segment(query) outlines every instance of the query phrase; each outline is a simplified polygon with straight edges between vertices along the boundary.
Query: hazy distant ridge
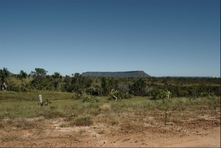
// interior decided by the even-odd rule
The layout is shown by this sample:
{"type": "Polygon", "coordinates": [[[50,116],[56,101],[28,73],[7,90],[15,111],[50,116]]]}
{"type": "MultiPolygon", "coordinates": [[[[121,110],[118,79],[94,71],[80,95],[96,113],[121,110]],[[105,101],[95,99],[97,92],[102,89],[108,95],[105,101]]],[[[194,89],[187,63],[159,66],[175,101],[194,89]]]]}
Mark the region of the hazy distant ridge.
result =
{"type": "Polygon", "coordinates": [[[83,71],[82,76],[86,76],[99,77],[149,77],[151,76],[147,74],[143,71],[126,71],[122,72],[84,72],[83,71]]]}

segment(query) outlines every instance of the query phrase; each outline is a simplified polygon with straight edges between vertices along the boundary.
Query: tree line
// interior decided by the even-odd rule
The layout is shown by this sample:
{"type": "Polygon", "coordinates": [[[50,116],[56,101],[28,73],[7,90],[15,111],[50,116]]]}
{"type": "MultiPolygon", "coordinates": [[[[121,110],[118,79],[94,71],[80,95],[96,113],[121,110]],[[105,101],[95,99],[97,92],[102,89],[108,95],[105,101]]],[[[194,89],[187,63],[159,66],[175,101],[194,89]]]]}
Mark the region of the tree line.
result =
{"type": "Polygon", "coordinates": [[[138,78],[130,77],[126,78],[110,77],[95,77],[83,76],[79,73],[72,74],[71,76],[62,76],[59,72],[55,72],[51,75],[47,75],[47,71],[42,68],[36,68],[28,74],[22,70],[21,70],[19,74],[14,75],[9,72],[7,68],[3,68],[0,72],[1,83],[1,90],[14,91],[20,91],[24,92],[31,91],[53,91],[70,92],[74,93],[76,98],[82,98],[85,94],[95,96],[109,96],[110,99],[123,99],[130,98],[133,96],[148,96],[153,99],[160,99],[168,97],[168,92],[170,93],[170,97],[190,97],[194,98],[199,97],[220,96],[220,78],[191,78],[179,77],[175,78],[171,77],[154,77],[138,78]]]}

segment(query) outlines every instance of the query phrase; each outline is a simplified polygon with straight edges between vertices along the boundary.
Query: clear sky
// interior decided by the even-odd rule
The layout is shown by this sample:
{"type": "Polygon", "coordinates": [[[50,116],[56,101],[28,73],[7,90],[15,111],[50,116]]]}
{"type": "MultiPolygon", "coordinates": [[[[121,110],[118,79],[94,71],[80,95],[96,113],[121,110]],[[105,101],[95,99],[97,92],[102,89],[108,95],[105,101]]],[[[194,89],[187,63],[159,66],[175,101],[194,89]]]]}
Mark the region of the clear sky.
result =
{"type": "Polygon", "coordinates": [[[19,73],[21,69],[28,73],[38,68],[44,68],[50,75],[55,72],[59,72],[63,75],[70,75],[77,72],[80,73],[88,71],[104,71],[108,72],[117,71],[125,71],[142,70],[152,76],[207,76],[220,77],[220,0],[0,0],[0,69],[5,67],[13,73],[19,73]]]}

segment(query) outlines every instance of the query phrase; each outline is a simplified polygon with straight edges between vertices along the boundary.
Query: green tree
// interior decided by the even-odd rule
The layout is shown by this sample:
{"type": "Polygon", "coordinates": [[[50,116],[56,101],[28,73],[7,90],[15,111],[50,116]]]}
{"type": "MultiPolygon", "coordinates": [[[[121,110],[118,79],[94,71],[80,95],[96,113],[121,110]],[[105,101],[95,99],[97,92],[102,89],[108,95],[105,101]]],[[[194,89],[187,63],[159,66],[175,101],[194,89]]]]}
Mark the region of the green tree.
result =
{"type": "Polygon", "coordinates": [[[118,90],[123,93],[126,94],[129,92],[129,84],[124,82],[122,82],[118,84],[118,90]]]}
{"type": "Polygon", "coordinates": [[[105,78],[107,77],[102,77],[101,80],[101,85],[103,94],[102,92],[103,95],[107,95],[112,91],[110,90],[115,89],[115,84],[116,84],[114,80],[115,79],[105,78]]]}
{"type": "Polygon", "coordinates": [[[57,90],[58,90],[59,86],[60,81],[61,83],[62,77],[60,74],[61,73],[55,72],[54,73],[52,76],[54,85],[54,89],[57,90]]]}
{"type": "Polygon", "coordinates": [[[21,70],[19,74],[18,76],[17,74],[17,77],[20,81],[21,79],[22,85],[22,91],[25,91],[25,88],[24,79],[27,78],[27,73],[22,70],[21,70]]]}
{"type": "Polygon", "coordinates": [[[82,75],[81,77],[80,73],[75,73],[72,78],[72,85],[73,91],[77,92],[82,93],[83,84],[82,81],[82,75]]]}
{"type": "Polygon", "coordinates": [[[8,72],[7,68],[4,67],[4,68],[0,70],[1,86],[2,91],[3,90],[7,90],[6,80],[9,76],[9,70],[8,72]]]}
{"type": "Polygon", "coordinates": [[[49,84],[50,80],[47,76],[46,78],[47,71],[45,69],[41,68],[35,68],[35,71],[31,71],[30,75],[33,76],[33,80],[31,81],[31,85],[36,89],[41,90],[49,86],[46,86],[49,84]]]}
{"type": "Polygon", "coordinates": [[[70,76],[66,75],[64,78],[64,90],[68,92],[72,92],[73,88],[72,87],[72,82],[71,84],[72,78],[70,76]]]}
{"type": "Polygon", "coordinates": [[[145,81],[146,80],[139,78],[141,79],[136,80],[132,85],[131,87],[130,85],[130,90],[132,93],[133,94],[138,96],[141,95],[141,96],[145,94],[145,90],[147,85],[145,81]]]}
{"type": "Polygon", "coordinates": [[[168,93],[168,91],[161,89],[157,90],[156,90],[152,92],[152,98],[153,100],[166,99],[168,94],[167,91],[168,93]]]}
{"type": "Polygon", "coordinates": [[[34,77],[40,78],[41,77],[45,77],[47,73],[47,71],[45,69],[41,68],[35,68],[35,71],[31,71],[31,75],[34,77]]]}

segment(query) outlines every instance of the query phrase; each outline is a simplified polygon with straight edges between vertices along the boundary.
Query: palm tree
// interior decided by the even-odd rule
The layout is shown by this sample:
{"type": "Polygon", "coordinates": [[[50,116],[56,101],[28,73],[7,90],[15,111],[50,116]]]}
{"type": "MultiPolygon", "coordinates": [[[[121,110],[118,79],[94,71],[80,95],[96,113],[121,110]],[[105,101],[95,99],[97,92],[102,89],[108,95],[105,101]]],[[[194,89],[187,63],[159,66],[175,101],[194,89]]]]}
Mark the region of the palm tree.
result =
{"type": "Polygon", "coordinates": [[[1,83],[2,81],[1,86],[2,91],[3,90],[7,90],[6,80],[9,75],[9,70],[8,72],[7,68],[4,67],[1,71],[0,69],[0,73],[1,83]]]}
{"type": "Polygon", "coordinates": [[[27,73],[22,70],[21,70],[18,76],[17,75],[18,79],[20,79],[22,82],[22,91],[26,90],[25,89],[24,83],[23,79],[27,78],[27,73]]]}

